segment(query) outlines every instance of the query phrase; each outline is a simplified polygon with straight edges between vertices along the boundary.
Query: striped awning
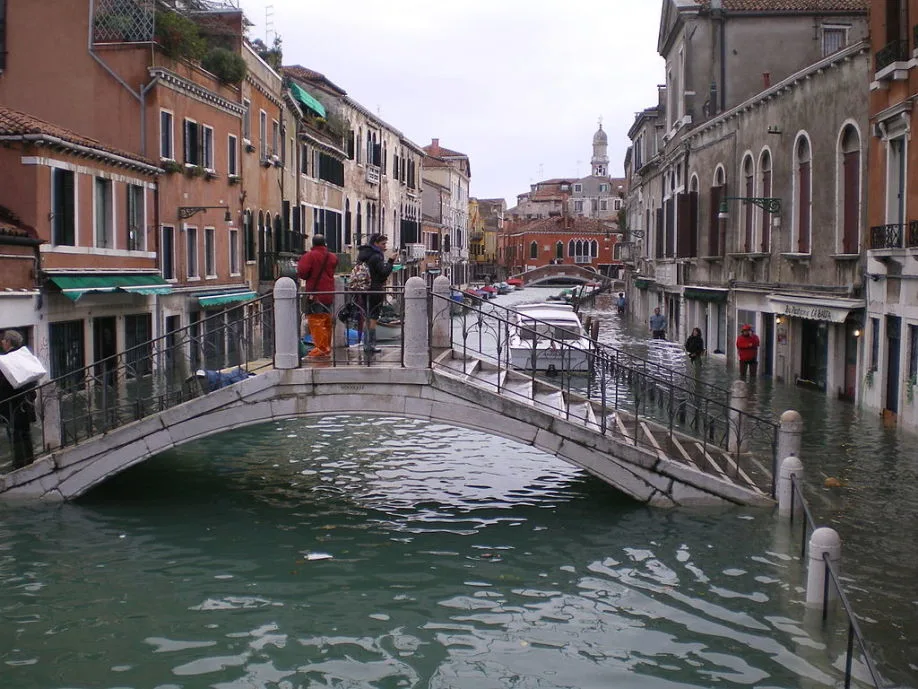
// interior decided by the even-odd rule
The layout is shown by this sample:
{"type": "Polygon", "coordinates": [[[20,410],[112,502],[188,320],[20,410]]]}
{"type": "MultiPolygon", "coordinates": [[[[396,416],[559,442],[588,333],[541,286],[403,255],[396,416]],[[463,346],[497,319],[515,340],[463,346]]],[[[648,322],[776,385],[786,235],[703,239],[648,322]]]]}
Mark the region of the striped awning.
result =
{"type": "Polygon", "coordinates": [[[61,292],[72,301],[76,301],[86,294],[92,292],[99,293],[124,292],[145,295],[168,294],[172,292],[172,287],[161,276],[153,274],[107,274],[77,275],[53,275],[49,277],[50,282],[60,288],[61,292]]]}

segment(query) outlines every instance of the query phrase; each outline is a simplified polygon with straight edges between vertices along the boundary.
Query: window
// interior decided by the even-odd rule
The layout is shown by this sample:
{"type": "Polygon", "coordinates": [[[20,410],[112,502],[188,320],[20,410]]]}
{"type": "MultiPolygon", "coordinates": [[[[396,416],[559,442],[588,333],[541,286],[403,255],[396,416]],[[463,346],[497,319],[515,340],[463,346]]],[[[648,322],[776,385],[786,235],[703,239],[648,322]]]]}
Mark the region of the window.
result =
{"type": "MultiPolygon", "coordinates": [[[[750,253],[754,251],[754,235],[755,205],[748,201],[743,201],[742,230],[738,251],[741,253],[750,253]]],[[[748,154],[743,161],[743,166],[744,196],[751,198],[755,197],[755,176],[753,158],[748,154]]]]}
{"type": "Polygon", "coordinates": [[[841,139],[841,173],[838,177],[840,189],[839,201],[841,232],[841,244],[840,251],[844,254],[857,254],[860,250],[859,236],[860,232],[860,171],[861,163],[859,135],[854,126],[848,125],[844,130],[841,139]]]}
{"type": "MultiPolygon", "coordinates": [[[[771,157],[769,151],[766,149],[761,152],[760,161],[761,196],[767,198],[772,196],[772,180],[771,157]]],[[[771,214],[762,208],[760,221],[761,223],[761,236],[760,251],[766,253],[770,251],[770,239],[772,223],[771,214]]]]}
{"type": "Polygon", "coordinates": [[[583,201],[581,200],[575,200],[574,203],[574,212],[580,214],[584,213],[583,212],[583,201]]]}
{"type": "Polygon", "coordinates": [[[251,101],[244,98],[243,103],[244,110],[242,124],[242,135],[245,140],[251,141],[251,101]]]}
{"type": "Polygon", "coordinates": [[[262,159],[267,158],[268,154],[267,129],[267,115],[265,111],[260,110],[259,115],[259,137],[260,155],[262,159]]]}
{"type": "Polygon", "coordinates": [[[174,249],[174,227],[168,226],[162,226],[162,236],[160,250],[160,267],[164,280],[175,280],[174,249]]]}
{"type": "Polygon", "coordinates": [[[215,252],[215,232],[214,228],[205,228],[204,243],[205,277],[216,277],[215,252]]]}
{"type": "Polygon", "coordinates": [[[602,193],[608,193],[609,189],[609,185],[604,183],[599,185],[599,192],[602,193]]]}
{"type": "Polygon", "coordinates": [[[114,248],[114,237],[112,211],[112,180],[96,177],[95,182],[95,248],[114,248]]]}
{"type": "Polygon", "coordinates": [[[532,241],[530,244],[530,259],[538,259],[538,245],[536,241],[532,241]]]}
{"type": "Polygon", "coordinates": [[[214,151],[214,132],[213,128],[205,125],[203,128],[202,165],[209,170],[215,170],[214,151]]]}
{"type": "Polygon", "coordinates": [[[608,200],[606,199],[601,199],[600,202],[600,210],[603,211],[607,211],[608,209],[608,200]]]}
{"type": "Polygon", "coordinates": [[[243,225],[244,237],[244,256],[246,261],[256,261],[256,244],[255,237],[254,218],[251,211],[247,210],[244,215],[243,225]]]}
{"type": "Polygon", "coordinates": [[[229,262],[230,275],[239,275],[239,230],[230,230],[229,235],[229,254],[230,264],[229,262]]]}
{"type": "Polygon", "coordinates": [[[126,246],[129,251],[144,251],[145,227],[145,189],[140,185],[127,184],[126,189],[126,207],[127,211],[126,222],[126,246]]]}
{"type": "Polygon", "coordinates": [[[6,0],[0,0],[0,70],[6,69],[6,55],[7,51],[6,36],[6,0]]]}
{"type": "Polygon", "coordinates": [[[84,320],[74,320],[72,321],[49,323],[50,362],[50,378],[57,380],[62,387],[81,386],[84,382],[80,372],[85,365],[84,334],[84,320]],[[58,380],[71,373],[75,374],[64,381],[58,380]]]}
{"type": "Polygon", "coordinates": [[[575,184],[574,183],[573,188],[574,193],[581,193],[582,191],[582,184],[575,184]]]}
{"type": "Polygon", "coordinates": [[[187,273],[187,278],[199,278],[198,255],[198,242],[197,229],[189,226],[186,230],[186,251],[187,273]]]}
{"type": "Polygon", "coordinates": [[[160,157],[164,159],[174,160],[175,156],[174,149],[174,119],[172,113],[165,111],[161,111],[160,124],[160,157]]]}
{"type": "Polygon", "coordinates": [[[186,164],[197,165],[201,165],[201,140],[200,127],[196,122],[186,119],[184,122],[184,161],[186,164]]]}
{"type": "Polygon", "coordinates": [[[276,120],[272,120],[272,128],[271,151],[272,155],[277,156],[281,155],[280,144],[280,128],[279,124],[276,120]]]}
{"type": "Polygon", "coordinates": [[[827,56],[843,48],[847,43],[847,27],[835,26],[823,26],[822,55],[827,56]]]}
{"type": "Polygon", "coordinates": [[[913,385],[918,379],[918,325],[912,325],[908,325],[909,347],[908,374],[908,381],[913,385]]]}
{"type": "Polygon", "coordinates": [[[52,238],[53,244],[73,246],[76,238],[75,225],[75,186],[74,175],[72,171],[55,168],[53,172],[53,199],[52,238]]]}
{"type": "Polygon", "coordinates": [[[143,377],[152,374],[152,315],[148,314],[127,315],[124,317],[125,337],[125,352],[126,374],[127,378],[143,377]]]}
{"type": "Polygon", "coordinates": [[[617,198],[613,200],[613,209],[617,211],[621,209],[622,207],[622,200],[619,198],[617,198]]]}
{"type": "Polygon", "coordinates": [[[238,143],[236,135],[228,135],[228,142],[227,175],[238,176],[238,143]]]}
{"type": "Polygon", "coordinates": [[[796,172],[795,185],[795,195],[794,234],[796,242],[796,251],[800,253],[810,253],[811,248],[810,237],[811,197],[811,153],[808,139],[803,134],[798,138],[795,148],[795,168],[796,172]]]}
{"type": "Polygon", "coordinates": [[[555,245],[555,257],[557,261],[562,261],[564,257],[564,247],[563,242],[559,241],[555,245]]]}
{"type": "Polygon", "coordinates": [[[870,318],[871,328],[871,343],[870,366],[871,371],[878,371],[880,339],[880,322],[879,318],[870,318]]]}
{"type": "Polygon", "coordinates": [[[887,165],[886,202],[886,224],[902,225],[905,221],[906,185],[905,175],[906,145],[904,136],[898,136],[888,141],[887,165]]]}
{"type": "Polygon", "coordinates": [[[720,205],[723,198],[727,196],[726,189],[725,174],[722,167],[718,167],[715,174],[714,183],[710,190],[709,203],[709,217],[708,256],[723,256],[725,241],[725,221],[719,217],[720,205]]]}

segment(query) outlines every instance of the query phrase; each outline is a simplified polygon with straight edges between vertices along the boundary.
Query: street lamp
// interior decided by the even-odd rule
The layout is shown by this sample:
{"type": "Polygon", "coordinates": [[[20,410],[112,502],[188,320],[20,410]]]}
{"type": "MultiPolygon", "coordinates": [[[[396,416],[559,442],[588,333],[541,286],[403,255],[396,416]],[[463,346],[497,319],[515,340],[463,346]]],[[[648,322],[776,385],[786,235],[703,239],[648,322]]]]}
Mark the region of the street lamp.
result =
{"type": "Polygon", "coordinates": [[[229,206],[223,205],[217,206],[198,206],[178,207],[178,214],[180,219],[187,219],[198,213],[211,209],[225,209],[225,222],[232,222],[232,215],[229,206]]]}
{"type": "Polygon", "coordinates": [[[718,218],[720,220],[726,220],[729,216],[727,202],[735,200],[750,203],[762,209],[766,212],[771,214],[775,214],[781,212],[781,199],[773,197],[725,197],[720,204],[718,218]]]}

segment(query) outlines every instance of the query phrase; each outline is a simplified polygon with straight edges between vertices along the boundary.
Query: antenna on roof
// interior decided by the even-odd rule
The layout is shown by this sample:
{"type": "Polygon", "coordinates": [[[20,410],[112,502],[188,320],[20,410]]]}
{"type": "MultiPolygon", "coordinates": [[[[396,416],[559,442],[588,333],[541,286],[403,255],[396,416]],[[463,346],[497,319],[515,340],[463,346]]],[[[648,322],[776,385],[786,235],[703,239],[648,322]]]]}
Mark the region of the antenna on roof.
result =
{"type": "Polygon", "coordinates": [[[270,35],[274,32],[273,15],[274,17],[273,5],[267,5],[265,9],[265,44],[270,47],[270,35]]]}
{"type": "Polygon", "coordinates": [[[544,175],[544,164],[540,163],[539,166],[539,180],[541,181],[544,175]]]}

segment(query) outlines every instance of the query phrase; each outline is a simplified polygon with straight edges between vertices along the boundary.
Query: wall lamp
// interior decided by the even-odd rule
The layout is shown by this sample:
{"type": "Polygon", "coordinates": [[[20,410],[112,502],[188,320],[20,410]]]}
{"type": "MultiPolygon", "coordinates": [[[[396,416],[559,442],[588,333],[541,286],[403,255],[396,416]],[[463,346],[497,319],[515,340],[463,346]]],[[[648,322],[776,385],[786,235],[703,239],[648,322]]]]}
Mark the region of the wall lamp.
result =
{"type": "Polygon", "coordinates": [[[211,209],[216,209],[221,208],[226,210],[225,217],[225,222],[232,222],[232,215],[229,206],[222,205],[220,206],[198,206],[178,207],[178,215],[180,219],[184,220],[189,218],[200,212],[211,209]]]}
{"type": "Polygon", "coordinates": [[[781,209],[781,199],[772,197],[726,197],[721,201],[719,209],[718,219],[725,220],[729,217],[727,201],[738,201],[750,203],[761,208],[768,213],[773,214],[780,213],[781,209]]]}

